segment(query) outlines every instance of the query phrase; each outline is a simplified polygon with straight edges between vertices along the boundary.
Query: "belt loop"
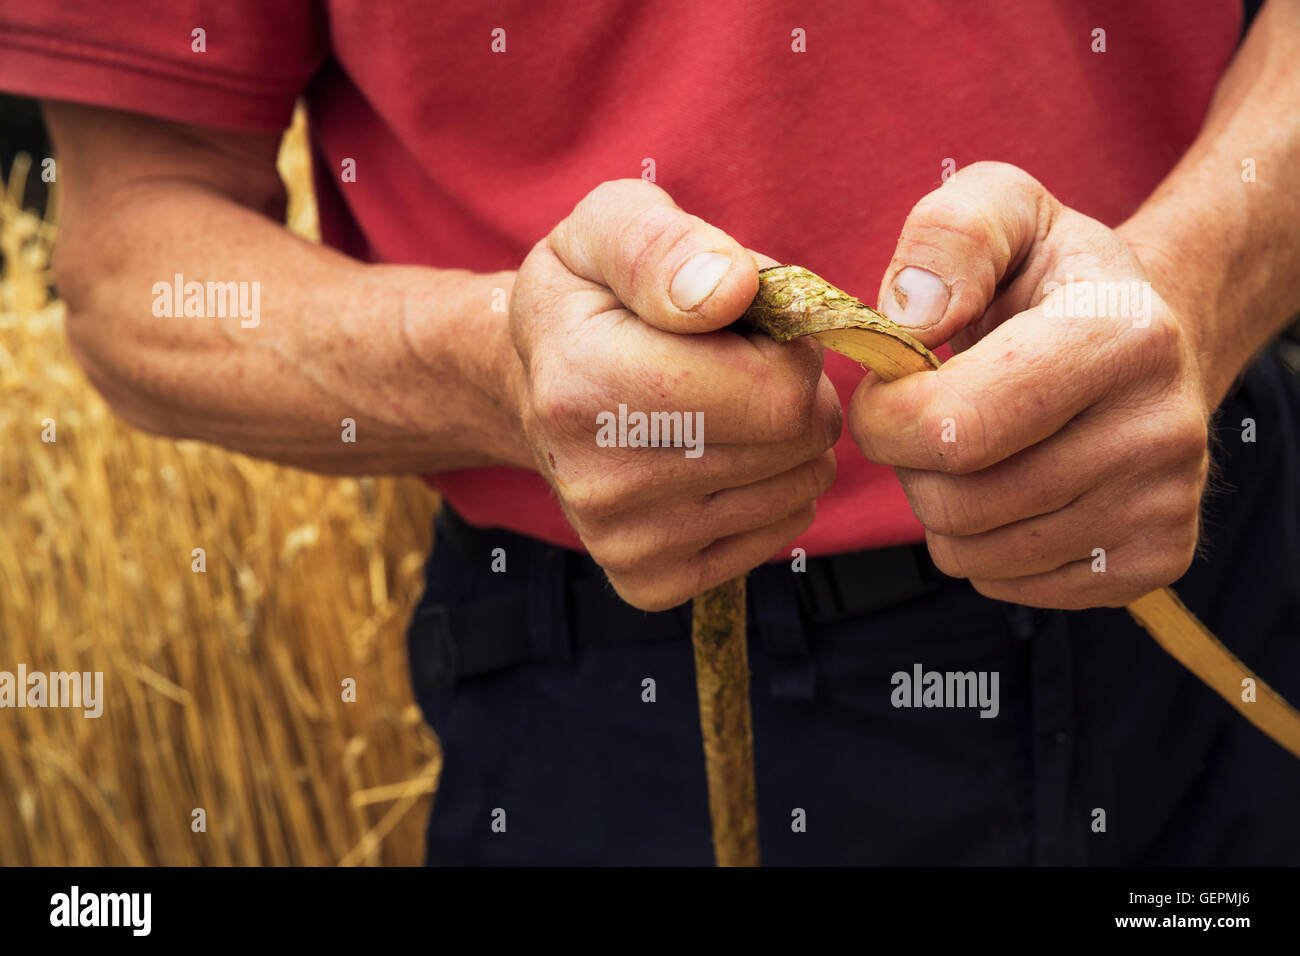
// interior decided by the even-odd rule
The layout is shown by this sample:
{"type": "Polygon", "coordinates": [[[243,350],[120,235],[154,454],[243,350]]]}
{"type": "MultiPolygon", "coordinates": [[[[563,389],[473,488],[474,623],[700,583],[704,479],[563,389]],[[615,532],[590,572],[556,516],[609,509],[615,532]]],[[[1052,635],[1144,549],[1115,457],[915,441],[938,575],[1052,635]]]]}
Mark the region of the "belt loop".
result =
{"type": "Polygon", "coordinates": [[[771,698],[777,700],[812,700],[816,690],[815,666],[799,607],[793,571],[783,563],[762,565],[751,574],[750,596],[754,627],[772,661],[771,698]]]}
{"type": "Polygon", "coordinates": [[[569,660],[573,653],[568,608],[568,557],[562,549],[537,542],[530,542],[527,567],[526,599],[529,619],[530,640],[534,658],[538,660],[569,660]]]}

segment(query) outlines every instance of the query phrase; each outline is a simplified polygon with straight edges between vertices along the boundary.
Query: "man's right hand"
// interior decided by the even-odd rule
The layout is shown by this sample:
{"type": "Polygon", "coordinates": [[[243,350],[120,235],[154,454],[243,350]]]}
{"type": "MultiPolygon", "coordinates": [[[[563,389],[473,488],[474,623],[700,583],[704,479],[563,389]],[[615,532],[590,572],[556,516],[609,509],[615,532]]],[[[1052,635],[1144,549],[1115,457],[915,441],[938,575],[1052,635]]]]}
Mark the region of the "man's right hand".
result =
{"type": "Polygon", "coordinates": [[[744,312],[758,290],[755,258],[727,234],[680,209],[661,188],[639,180],[619,180],[598,186],[527,256],[516,277],[510,307],[511,336],[523,365],[522,426],[541,473],[552,484],[576,532],[623,599],[644,610],[666,610],[763,562],[811,526],[817,497],[828,489],[836,475],[832,446],[841,433],[841,408],[833,386],[822,370],[824,348],[808,339],[780,346],[760,334],[740,335],[724,329],[744,312]],[[703,413],[703,456],[686,458],[681,447],[633,448],[597,446],[598,414],[616,412],[621,403],[630,411],[703,413]]]}

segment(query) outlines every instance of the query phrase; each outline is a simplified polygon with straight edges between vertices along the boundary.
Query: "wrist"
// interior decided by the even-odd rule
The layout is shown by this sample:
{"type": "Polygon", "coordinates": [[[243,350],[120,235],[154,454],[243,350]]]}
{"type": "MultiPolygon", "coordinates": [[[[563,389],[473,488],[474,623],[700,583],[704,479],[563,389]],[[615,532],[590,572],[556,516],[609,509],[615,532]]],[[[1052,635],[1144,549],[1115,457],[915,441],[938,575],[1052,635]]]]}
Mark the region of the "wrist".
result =
{"type": "Polygon", "coordinates": [[[515,277],[514,270],[487,274],[464,274],[463,305],[456,314],[463,317],[452,337],[458,368],[463,379],[479,397],[484,415],[472,428],[476,433],[471,439],[491,464],[530,469],[537,467],[523,430],[523,411],[526,394],[524,370],[510,335],[509,308],[515,277]]]}
{"type": "Polygon", "coordinates": [[[440,465],[430,470],[501,465],[525,468],[535,467],[522,429],[523,371],[509,335],[508,299],[514,282],[514,272],[479,274],[466,271],[384,266],[383,284],[399,289],[396,306],[405,366],[416,369],[415,379],[402,387],[418,395],[407,426],[441,446],[434,452],[440,465]]]}
{"type": "Polygon", "coordinates": [[[1230,334],[1241,327],[1241,316],[1232,315],[1227,273],[1221,262],[1196,256],[1181,248],[1173,248],[1159,237],[1174,234],[1170,229],[1150,228],[1138,216],[1116,229],[1138,258],[1153,289],[1169,308],[1185,335],[1195,359],[1196,372],[1209,412],[1218,407],[1253,354],[1254,348],[1240,335],[1230,334]]]}

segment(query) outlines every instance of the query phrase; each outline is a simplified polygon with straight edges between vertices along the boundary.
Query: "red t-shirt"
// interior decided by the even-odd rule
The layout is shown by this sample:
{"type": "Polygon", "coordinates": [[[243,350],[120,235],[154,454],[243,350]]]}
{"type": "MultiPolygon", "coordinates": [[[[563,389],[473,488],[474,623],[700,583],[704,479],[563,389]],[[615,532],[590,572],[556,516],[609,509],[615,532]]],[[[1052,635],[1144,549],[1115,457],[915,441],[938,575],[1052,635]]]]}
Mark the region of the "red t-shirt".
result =
{"type": "MultiPolygon", "coordinates": [[[[684,207],[775,259],[807,265],[847,290],[872,300],[910,206],[939,183],[946,164],[999,159],[1027,169],[1066,203],[1112,226],[1127,217],[1157,184],[1197,134],[1213,88],[1235,48],[1242,19],[1237,0],[1187,5],[1183,0],[1001,1],[990,5],[908,0],[849,3],[794,0],[614,2],[561,5],[530,2],[231,0],[207,4],[174,0],[5,0],[0,9],[0,88],[23,94],[106,105],[189,123],[238,130],[274,130],[286,123],[296,96],[307,97],[325,241],[368,261],[488,270],[516,267],[532,245],[601,180],[641,176],[651,158],[657,181],[684,207]],[[355,159],[356,182],[339,182],[342,159],[355,159]],[[195,52],[194,30],[202,28],[205,52],[195,52]]],[[[820,502],[816,523],[796,544],[815,554],[921,540],[923,535],[891,470],[865,462],[846,433],[837,445],[838,480],[820,502]]],[[[545,483],[532,472],[494,467],[445,473],[430,479],[471,523],[502,526],[571,547],[581,547],[545,483]]],[[[846,404],[862,373],[854,363],[828,353],[827,370],[846,404]]]]}

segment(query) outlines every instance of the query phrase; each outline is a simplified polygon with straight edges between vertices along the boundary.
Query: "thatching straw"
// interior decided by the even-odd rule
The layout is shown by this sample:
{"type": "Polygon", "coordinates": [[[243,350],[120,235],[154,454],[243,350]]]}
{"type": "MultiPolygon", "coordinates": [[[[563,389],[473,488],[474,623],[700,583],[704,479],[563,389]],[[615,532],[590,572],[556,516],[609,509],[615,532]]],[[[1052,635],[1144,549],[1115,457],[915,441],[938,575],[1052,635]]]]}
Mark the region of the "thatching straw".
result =
{"type": "MultiPolygon", "coordinates": [[[[419,589],[434,498],[416,479],[346,480],[309,475],[197,444],[146,437],[119,422],[89,386],[65,347],[62,305],[49,299],[48,266],[54,219],[21,209],[28,159],[15,164],[0,210],[0,443],[0,671],[103,671],[105,708],[99,720],[68,709],[0,709],[0,864],[362,864],[419,862],[425,818],[441,764],[436,741],[423,725],[408,690],[403,631],[419,589]],[[190,570],[194,548],[206,549],[206,573],[190,570]],[[356,703],[342,701],[343,679],[356,681],[356,703]],[[43,419],[54,420],[57,441],[42,442],[43,419]],[[192,830],[194,809],[206,811],[207,832],[192,830]]],[[[316,233],[301,117],[282,150],[281,167],[291,190],[290,223],[304,235],[316,233]]]]}

